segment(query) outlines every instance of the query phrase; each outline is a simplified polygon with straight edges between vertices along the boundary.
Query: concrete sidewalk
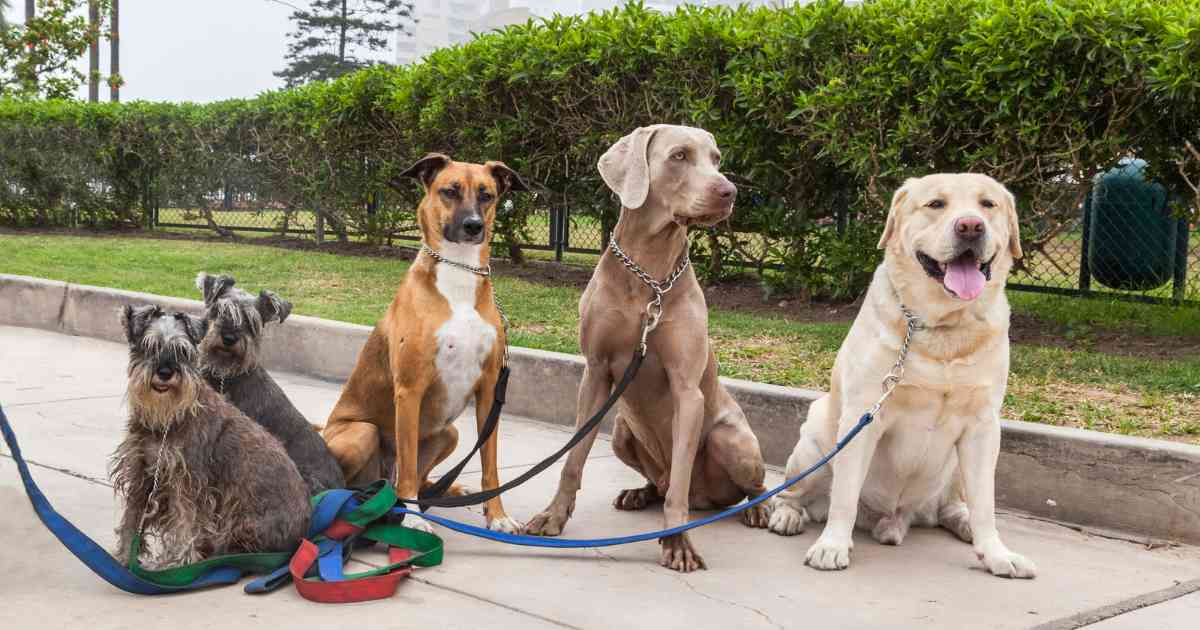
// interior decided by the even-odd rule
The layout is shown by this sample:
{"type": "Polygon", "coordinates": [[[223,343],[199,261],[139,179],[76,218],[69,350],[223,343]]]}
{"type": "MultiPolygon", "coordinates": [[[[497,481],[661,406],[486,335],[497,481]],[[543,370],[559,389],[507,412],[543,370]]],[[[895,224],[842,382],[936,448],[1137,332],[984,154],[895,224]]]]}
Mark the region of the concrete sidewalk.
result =
{"type": "MultiPolygon", "coordinates": [[[[1005,581],[983,572],[968,546],[937,530],[914,530],[901,547],[883,547],[859,533],[850,570],[823,574],[802,566],[803,554],[820,530],[815,527],[791,540],[748,529],[732,519],[695,531],[694,540],[711,570],[681,576],[657,566],[658,545],[646,543],[604,549],[563,551],[509,547],[441,530],[446,542],[446,561],[440,567],[418,570],[389,601],[339,606],[312,604],[288,590],[261,597],[246,596],[236,587],[154,598],[122,594],[91,574],[44,529],[31,510],[11,459],[0,451],[0,528],[8,539],[0,548],[0,628],[171,626],[181,628],[306,627],[441,628],[515,627],[792,628],[1028,628],[1044,624],[1067,629],[1096,621],[1095,628],[1193,629],[1200,626],[1200,592],[1182,593],[1134,612],[1120,613],[1163,598],[1152,594],[1200,578],[1200,550],[1189,547],[1155,549],[1083,534],[1059,525],[1004,514],[999,523],[1008,545],[1036,561],[1040,576],[1034,581],[1005,581]]],[[[0,327],[0,397],[39,483],[55,507],[100,543],[111,547],[116,516],[105,466],[123,431],[126,350],[119,344],[22,328],[0,327]]],[[[619,513],[609,506],[618,489],[638,484],[637,477],[613,457],[608,442],[601,438],[594,449],[568,536],[597,538],[660,528],[661,512],[619,513]]],[[[509,417],[501,427],[501,478],[508,478],[560,446],[568,434],[565,429],[509,417]]],[[[322,421],[338,395],[339,384],[276,373],[294,402],[311,420],[322,421]]],[[[557,466],[505,496],[508,509],[517,519],[528,519],[548,501],[558,478],[557,466]]],[[[459,422],[461,453],[474,441],[473,420],[459,422]]],[[[479,509],[440,512],[482,525],[479,509]]],[[[478,484],[478,464],[470,465],[465,480],[478,484]]]]}

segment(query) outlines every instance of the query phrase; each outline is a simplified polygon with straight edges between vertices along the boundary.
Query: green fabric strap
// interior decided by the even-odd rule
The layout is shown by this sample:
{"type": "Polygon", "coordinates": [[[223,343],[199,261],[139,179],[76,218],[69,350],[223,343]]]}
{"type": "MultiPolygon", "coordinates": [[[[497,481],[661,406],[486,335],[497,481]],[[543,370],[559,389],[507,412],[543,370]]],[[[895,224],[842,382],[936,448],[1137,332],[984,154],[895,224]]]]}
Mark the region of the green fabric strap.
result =
{"type": "Polygon", "coordinates": [[[189,585],[212,570],[222,567],[235,567],[251,573],[269,573],[289,562],[293,552],[278,552],[233,554],[209,558],[198,562],[160,570],[148,570],[141,567],[138,559],[142,545],[142,535],[134,535],[130,546],[129,559],[129,570],[143,580],[165,587],[181,587],[189,585]]]}

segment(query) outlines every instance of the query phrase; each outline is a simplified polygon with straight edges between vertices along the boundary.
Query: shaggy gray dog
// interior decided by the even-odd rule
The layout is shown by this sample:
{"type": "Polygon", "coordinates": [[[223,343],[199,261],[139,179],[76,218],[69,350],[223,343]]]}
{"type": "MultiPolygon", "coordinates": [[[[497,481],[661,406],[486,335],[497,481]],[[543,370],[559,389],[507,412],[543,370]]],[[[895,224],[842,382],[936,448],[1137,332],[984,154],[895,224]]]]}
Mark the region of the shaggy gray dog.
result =
{"type": "Polygon", "coordinates": [[[169,313],[156,306],[124,307],[121,319],[130,347],[127,396],[130,413],[126,437],[111,457],[110,473],[116,492],[124,499],[124,511],[118,529],[117,558],[127,562],[130,542],[141,531],[146,542],[157,543],[151,564],[168,567],[221,554],[293,550],[305,534],[310,513],[308,494],[299,473],[278,440],[224,399],[204,381],[197,365],[200,321],[181,313],[169,313]]]}
{"type": "Polygon", "coordinates": [[[208,383],[248,416],[264,427],[281,442],[296,465],[311,494],[345,486],[342,470],[317,431],[295,407],[259,361],[263,325],[273,321],[283,322],[291,312],[292,305],[268,290],[255,296],[234,287],[234,278],[200,273],[196,281],[205,301],[204,334],[199,344],[201,366],[208,383]]]}

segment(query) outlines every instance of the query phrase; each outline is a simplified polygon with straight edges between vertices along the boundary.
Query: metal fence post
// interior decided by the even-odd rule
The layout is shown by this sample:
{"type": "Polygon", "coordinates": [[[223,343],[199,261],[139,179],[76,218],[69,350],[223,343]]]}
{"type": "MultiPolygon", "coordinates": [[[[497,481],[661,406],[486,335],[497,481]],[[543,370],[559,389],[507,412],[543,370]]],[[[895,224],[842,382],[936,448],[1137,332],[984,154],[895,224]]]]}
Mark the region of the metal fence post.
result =
{"type": "Polygon", "coordinates": [[[563,225],[565,221],[566,207],[552,207],[550,211],[549,244],[553,249],[556,262],[561,262],[565,245],[563,236],[565,231],[563,225]]]}
{"type": "Polygon", "coordinates": [[[1186,295],[1186,279],[1188,268],[1188,256],[1189,224],[1187,219],[1180,218],[1177,223],[1176,234],[1175,259],[1172,298],[1175,302],[1182,302],[1186,295]]]}
{"type": "Polygon", "coordinates": [[[1086,292],[1090,290],[1090,283],[1091,277],[1088,253],[1090,238],[1090,223],[1092,191],[1088,191],[1082,206],[1083,217],[1082,222],[1081,249],[1079,271],[1079,290],[1086,292]]]}

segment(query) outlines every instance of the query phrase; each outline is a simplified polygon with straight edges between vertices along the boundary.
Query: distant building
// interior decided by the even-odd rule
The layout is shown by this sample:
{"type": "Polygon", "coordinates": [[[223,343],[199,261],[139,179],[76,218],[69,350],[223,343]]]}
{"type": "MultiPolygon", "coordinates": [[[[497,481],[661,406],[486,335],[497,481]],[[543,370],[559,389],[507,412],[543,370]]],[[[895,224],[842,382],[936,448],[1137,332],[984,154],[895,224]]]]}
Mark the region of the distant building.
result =
{"type": "MultiPolygon", "coordinates": [[[[474,33],[485,33],[508,25],[523,23],[534,17],[548,17],[555,14],[574,15],[609,9],[625,4],[625,0],[415,0],[413,15],[415,21],[404,25],[403,31],[398,35],[395,56],[396,63],[402,65],[418,61],[435,49],[469,41],[474,33]]],[[[753,6],[780,6],[792,3],[784,0],[646,0],[645,7],[667,13],[684,4],[708,6],[747,4],[753,6]]]]}

